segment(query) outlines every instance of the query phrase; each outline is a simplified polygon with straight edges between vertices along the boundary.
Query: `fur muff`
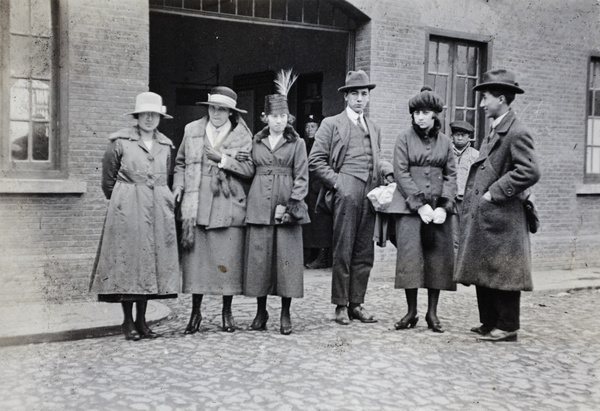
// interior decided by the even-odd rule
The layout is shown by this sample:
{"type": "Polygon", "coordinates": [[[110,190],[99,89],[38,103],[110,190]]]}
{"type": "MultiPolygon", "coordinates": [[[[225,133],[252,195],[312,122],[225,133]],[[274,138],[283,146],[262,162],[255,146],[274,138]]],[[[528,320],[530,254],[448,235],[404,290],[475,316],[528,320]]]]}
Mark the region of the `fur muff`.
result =
{"type": "Polygon", "coordinates": [[[456,214],[456,206],[454,201],[450,199],[443,197],[439,197],[441,198],[438,198],[436,203],[436,207],[440,207],[444,209],[445,209],[448,214],[456,214]]]}
{"type": "Polygon", "coordinates": [[[414,213],[416,213],[420,207],[426,204],[425,197],[426,196],[422,193],[415,193],[417,194],[410,195],[406,200],[406,204],[410,211],[414,213]]]}
{"type": "Polygon", "coordinates": [[[303,200],[299,200],[289,199],[286,208],[286,213],[290,214],[293,219],[297,221],[302,219],[308,212],[308,207],[303,200]]]}

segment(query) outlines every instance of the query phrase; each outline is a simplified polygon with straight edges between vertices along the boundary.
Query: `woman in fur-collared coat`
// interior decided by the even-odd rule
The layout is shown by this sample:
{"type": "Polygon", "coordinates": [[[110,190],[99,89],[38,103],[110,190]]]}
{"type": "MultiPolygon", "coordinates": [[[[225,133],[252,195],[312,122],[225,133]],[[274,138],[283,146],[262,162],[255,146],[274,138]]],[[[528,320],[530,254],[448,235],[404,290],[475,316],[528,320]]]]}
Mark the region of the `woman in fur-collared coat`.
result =
{"type": "Polygon", "coordinates": [[[443,100],[426,85],[418,94],[409,101],[409,109],[412,119],[412,127],[400,134],[397,140],[394,153],[394,174],[397,184],[397,188],[402,198],[395,215],[397,247],[397,256],[395,288],[404,288],[409,312],[395,325],[396,329],[413,328],[418,321],[417,310],[417,298],[418,288],[428,288],[428,307],[426,318],[428,328],[440,333],[444,331],[437,316],[437,307],[440,290],[457,290],[452,278],[454,254],[451,218],[455,211],[454,200],[456,192],[456,168],[452,142],[449,137],[440,132],[441,125],[437,116],[443,109],[443,100]]]}
{"type": "Polygon", "coordinates": [[[280,333],[286,335],[293,332],[289,312],[292,298],[303,298],[303,244],[301,224],[310,223],[307,207],[304,200],[308,192],[308,167],[305,142],[288,122],[289,112],[285,95],[278,94],[266,96],[265,112],[267,116],[268,126],[255,135],[253,143],[252,156],[256,171],[248,196],[246,258],[246,273],[244,279],[244,295],[257,297],[257,314],[249,329],[254,330],[264,330],[269,316],[266,307],[267,295],[277,295],[282,297],[281,322],[280,333]]]}
{"type": "Polygon", "coordinates": [[[190,320],[185,330],[186,335],[198,332],[202,318],[201,303],[204,294],[223,295],[222,330],[228,332],[235,332],[235,326],[231,310],[232,296],[242,294],[243,262],[245,235],[246,197],[241,178],[250,178],[253,173],[253,166],[249,156],[253,137],[246,124],[239,114],[247,112],[236,107],[237,95],[232,89],[220,86],[212,89],[207,102],[201,103],[208,105],[208,115],[186,126],[182,143],[177,154],[173,190],[177,201],[181,200],[182,238],[182,249],[183,293],[192,293],[192,310],[190,320]]]}

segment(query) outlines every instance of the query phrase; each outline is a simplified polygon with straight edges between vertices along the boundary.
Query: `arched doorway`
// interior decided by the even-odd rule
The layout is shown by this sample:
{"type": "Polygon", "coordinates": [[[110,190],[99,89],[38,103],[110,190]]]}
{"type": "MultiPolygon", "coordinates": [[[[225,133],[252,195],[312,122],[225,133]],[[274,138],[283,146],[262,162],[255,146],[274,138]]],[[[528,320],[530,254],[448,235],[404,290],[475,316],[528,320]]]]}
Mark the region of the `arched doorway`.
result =
{"type": "Polygon", "coordinates": [[[298,118],[297,128],[303,127],[302,120],[304,114],[315,111],[327,116],[341,111],[344,106],[343,97],[336,90],[343,84],[347,70],[353,68],[355,33],[357,27],[367,21],[368,17],[345,1],[329,0],[150,0],[150,89],[162,95],[174,120],[162,123],[161,128],[178,146],[181,141],[185,124],[203,116],[206,108],[195,104],[199,101],[206,101],[208,91],[217,84],[232,87],[238,94],[238,105],[248,111],[245,120],[254,132],[263,127],[258,119],[263,108],[264,96],[274,92],[273,77],[275,72],[283,68],[292,68],[300,76],[288,98],[291,112],[298,118]]]}

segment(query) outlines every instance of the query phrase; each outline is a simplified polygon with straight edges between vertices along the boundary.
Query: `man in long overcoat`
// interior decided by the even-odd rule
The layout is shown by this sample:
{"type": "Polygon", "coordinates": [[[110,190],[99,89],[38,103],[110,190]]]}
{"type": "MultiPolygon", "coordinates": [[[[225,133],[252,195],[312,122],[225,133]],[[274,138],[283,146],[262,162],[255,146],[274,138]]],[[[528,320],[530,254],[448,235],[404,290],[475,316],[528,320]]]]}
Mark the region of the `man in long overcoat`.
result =
{"type": "Polygon", "coordinates": [[[374,245],[373,240],[375,216],[366,194],[384,181],[393,181],[393,169],[391,164],[380,159],[380,128],[362,114],[369,101],[370,92],[375,86],[364,71],[350,71],[347,75],[345,85],[337,90],[344,93],[344,98],[347,104],[346,110],[335,116],[324,119],[316,134],[314,145],[309,157],[309,171],[323,183],[317,202],[317,209],[326,209],[333,214],[333,226],[332,303],[336,305],[335,315],[337,324],[347,325],[352,318],[368,323],[377,321],[362,306],[374,257],[374,245]]]}
{"type": "Polygon", "coordinates": [[[480,105],[492,121],[492,129],[481,145],[479,158],[472,164],[467,181],[460,217],[460,239],[455,274],[455,281],[465,284],[474,284],[476,288],[481,325],[470,330],[480,335],[479,339],[486,341],[516,341],[519,327],[520,292],[532,290],[530,241],[524,206],[524,201],[529,189],[539,180],[540,174],[531,133],[516,117],[510,106],[516,95],[524,92],[518,85],[512,72],[501,69],[484,72],[482,83],[473,88],[483,93],[480,105]]]}

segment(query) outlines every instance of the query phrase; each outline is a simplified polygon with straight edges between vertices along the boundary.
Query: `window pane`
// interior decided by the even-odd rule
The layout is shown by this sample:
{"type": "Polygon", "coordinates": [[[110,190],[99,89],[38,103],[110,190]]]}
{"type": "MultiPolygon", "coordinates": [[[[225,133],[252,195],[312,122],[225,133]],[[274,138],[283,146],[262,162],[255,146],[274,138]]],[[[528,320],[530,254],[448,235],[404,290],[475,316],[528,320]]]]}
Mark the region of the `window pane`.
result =
{"type": "Polygon", "coordinates": [[[235,14],[236,11],[236,7],[235,0],[220,0],[220,12],[222,13],[231,14],[235,14]]]}
{"type": "Polygon", "coordinates": [[[449,63],[448,59],[449,55],[449,45],[444,43],[439,43],[439,53],[437,57],[437,71],[440,73],[449,74],[449,63]]]}
{"type": "Polygon", "coordinates": [[[460,107],[464,107],[465,105],[465,87],[466,79],[460,77],[456,79],[456,95],[455,102],[456,106],[460,107]]]}
{"type": "Polygon", "coordinates": [[[31,75],[34,78],[50,79],[51,71],[51,66],[50,61],[52,53],[51,46],[51,40],[48,38],[41,38],[37,37],[32,39],[31,70],[32,70],[31,75]]]}
{"type": "Polygon", "coordinates": [[[11,146],[10,144],[11,156],[11,160],[28,160],[28,149],[29,127],[29,122],[22,122],[10,121],[10,138],[11,146]]]}
{"type": "Polygon", "coordinates": [[[476,79],[470,78],[467,81],[467,88],[466,92],[467,98],[467,107],[476,107],[476,98],[475,100],[476,92],[472,90],[474,89],[472,88],[476,86],[476,79]]]}
{"type": "Polygon", "coordinates": [[[166,6],[181,8],[182,6],[182,1],[184,0],[164,0],[165,7],[166,6]]]}
{"type": "Polygon", "coordinates": [[[30,38],[25,36],[10,35],[10,52],[11,76],[16,77],[30,77],[31,70],[30,57],[30,38]]]}
{"type": "Polygon", "coordinates": [[[329,25],[329,26],[333,25],[333,17],[334,11],[332,6],[329,2],[321,1],[319,3],[319,24],[325,25],[329,25]]]}
{"type": "Polygon", "coordinates": [[[428,72],[430,73],[439,71],[437,69],[437,49],[438,43],[434,41],[430,41],[429,44],[429,53],[428,72]]]}
{"type": "Polygon", "coordinates": [[[45,161],[49,160],[49,144],[48,123],[42,122],[33,122],[33,127],[32,140],[33,144],[32,149],[32,156],[33,160],[40,161],[45,161]]]}
{"type": "Polygon", "coordinates": [[[443,100],[446,105],[447,103],[447,89],[448,79],[446,76],[442,76],[438,75],[435,80],[435,85],[434,90],[443,100]]]}
{"type": "Polygon", "coordinates": [[[301,22],[302,20],[302,1],[293,1],[293,0],[287,2],[288,8],[288,15],[287,17],[288,21],[301,22]]]}
{"type": "Polygon", "coordinates": [[[586,174],[600,174],[600,147],[588,147],[587,151],[586,166],[586,174]]]}
{"type": "Polygon", "coordinates": [[[471,76],[477,76],[478,74],[478,69],[479,51],[477,47],[469,47],[468,58],[469,56],[468,63],[468,75],[471,76]]]}
{"type": "Polygon", "coordinates": [[[455,114],[454,119],[455,121],[464,120],[465,111],[457,109],[456,111],[455,109],[455,114]]]}
{"type": "Polygon", "coordinates": [[[38,81],[34,80],[32,83],[32,116],[39,120],[43,120],[47,121],[50,119],[49,90],[49,83],[47,82],[38,81]]]}
{"type": "Polygon", "coordinates": [[[266,0],[260,0],[255,2],[254,8],[254,13],[255,17],[268,18],[270,18],[270,2],[266,0]]]}
{"type": "Polygon", "coordinates": [[[463,75],[467,74],[467,65],[468,61],[467,60],[468,56],[467,55],[468,50],[466,46],[458,45],[457,48],[457,56],[456,60],[457,66],[457,74],[459,75],[463,75]]]}
{"type": "Polygon", "coordinates": [[[51,26],[50,0],[31,0],[31,34],[35,36],[44,36],[48,37],[52,34],[51,30],[52,24],[51,26]]]}
{"type": "Polygon", "coordinates": [[[204,11],[214,12],[218,12],[218,4],[219,0],[203,0],[202,3],[202,7],[204,11]]]}
{"type": "Polygon", "coordinates": [[[11,87],[10,102],[10,116],[11,120],[29,120],[31,111],[30,108],[29,80],[16,80],[11,87]]]}
{"type": "Polygon", "coordinates": [[[594,110],[592,115],[595,116],[600,116],[600,90],[597,90],[593,92],[593,98],[594,110]]]}
{"type": "Polygon", "coordinates": [[[29,13],[29,8],[27,3],[20,0],[11,0],[10,5],[10,33],[17,33],[30,34],[29,13]]]}
{"type": "Polygon", "coordinates": [[[595,145],[600,146],[600,119],[588,119],[588,126],[587,145],[595,145]]]}
{"type": "Polygon", "coordinates": [[[475,117],[476,111],[472,110],[468,110],[466,113],[466,117],[465,121],[469,122],[472,125],[476,124],[475,123],[475,117]]]}
{"type": "Polygon", "coordinates": [[[317,21],[318,15],[318,4],[319,0],[304,0],[304,22],[306,23],[317,24],[318,20],[317,21]]]}
{"type": "Polygon", "coordinates": [[[271,17],[272,19],[281,20],[285,20],[286,18],[286,4],[285,0],[272,0],[272,4],[271,17]]]}
{"type": "Polygon", "coordinates": [[[201,1],[203,0],[185,0],[183,4],[183,7],[186,9],[197,10],[201,10],[201,1]]]}
{"type": "Polygon", "coordinates": [[[594,61],[590,64],[592,64],[592,68],[591,69],[593,74],[592,74],[591,78],[592,82],[590,88],[600,88],[600,64],[598,61],[594,61]]]}
{"type": "MultiPolygon", "coordinates": [[[[252,6],[252,0],[238,0],[238,12],[237,10],[238,15],[248,16],[252,16],[253,11],[252,6]]],[[[259,2],[262,3],[267,3],[267,7],[268,6],[268,2],[259,2]]],[[[263,17],[265,16],[260,16],[263,17]]]]}

